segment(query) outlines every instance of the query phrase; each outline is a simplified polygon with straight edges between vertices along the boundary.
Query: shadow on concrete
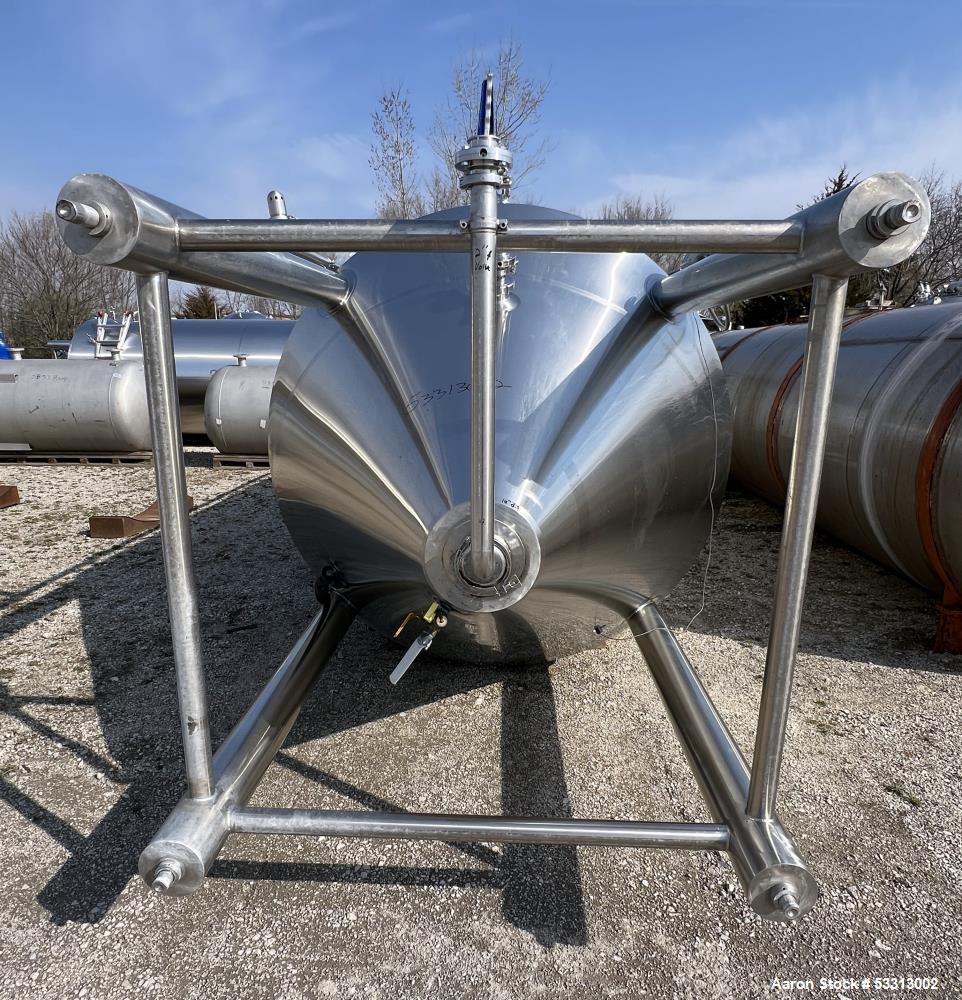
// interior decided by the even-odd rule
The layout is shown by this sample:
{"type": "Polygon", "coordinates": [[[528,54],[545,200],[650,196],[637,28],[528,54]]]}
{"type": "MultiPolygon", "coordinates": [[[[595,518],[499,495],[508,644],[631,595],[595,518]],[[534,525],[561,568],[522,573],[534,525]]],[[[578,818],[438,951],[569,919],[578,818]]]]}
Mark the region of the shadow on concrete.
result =
{"type": "MultiPolygon", "coordinates": [[[[0,686],[0,712],[124,788],[88,836],[79,832],[88,804],[77,802],[76,814],[60,815],[17,788],[8,775],[0,779],[0,797],[71,853],[37,897],[54,922],[99,920],[135,874],[138,856],[182,792],[181,757],[159,539],[157,532],[121,543],[51,578],[47,585],[4,595],[3,632],[14,634],[70,602],[78,602],[94,692],[93,700],[17,695],[0,686]],[[109,757],[39,717],[46,706],[67,705],[96,712],[109,757]]],[[[220,742],[272,673],[316,608],[309,575],[287,538],[266,478],[254,477],[193,516],[214,743],[220,742]]],[[[501,684],[501,799],[505,814],[570,816],[551,680],[546,668],[495,669],[423,660],[398,689],[384,682],[399,651],[357,623],[345,642],[363,652],[339,655],[324,674],[291,736],[294,742],[314,740],[493,683],[501,684]]],[[[456,850],[489,868],[425,867],[393,868],[224,860],[213,867],[212,877],[317,881],[381,884],[475,886],[502,892],[504,918],[544,944],[585,944],[588,939],[577,851],[567,846],[507,845],[496,851],[481,845],[456,845],[456,850]]],[[[933,615],[930,595],[864,558],[820,537],[814,555],[806,619],[819,627],[803,629],[802,651],[844,656],[848,647],[873,650],[875,661],[890,667],[939,670],[958,668],[958,658],[928,654],[929,628],[933,615]],[[850,571],[839,581],[840,558],[850,571]]],[[[693,627],[750,642],[765,642],[781,513],[737,493],[722,511],[708,580],[710,600],[693,627]],[[724,601],[724,617],[710,596],[727,589],[738,598],[724,601]]],[[[398,810],[399,806],[282,751],[277,762],[362,808],[398,810]]],[[[685,623],[700,603],[704,566],[696,567],[672,598],[672,621],[685,623]]]]}
{"type": "MultiPolygon", "coordinates": [[[[79,832],[88,804],[78,802],[76,816],[57,815],[4,778],[0,783],[0,797],[71,853],[37,897],[54,922],[99,920],[136,873],[138,856],[182,793],[182,764],[159,538],[155,531],[83,559],[42,586],[5,595],[1,630],[12,635],[71,601],[78,603],[94,691],[93,699],[22,697],[0,687],[0,712],[124,788],[88,836],[79,832]],[[109,758],[38,717],[48,705],[66,704],[96,712],[109,758]]],[[[280,520],[267,478],[258,476],[192,515],[214,743],[218,745],[269,677],[315,610],[311,581],[280,520]]],[[[399,650],[356,622],[346,640],[349,649],[363,629],[364,656],[338,655],[324,674],[291,736],[294,742],[317,739],[493,683],[502,683],[502,800],[505,813],[569,816],[555,708],[547,668],[499,670],[425,659],[398,689],[385,680],[399,650]]],[[[455,849],[490,866],[490,870],[425,867],[394,868],[218,861],[212,877],[382,884],[475,886],[501,890],[505,918],[543,943],[585,944],[587,936],[577,855],[573,848],[511,845],[502,851],[463,843],[455,849]]],[[[397,806],[282,751],[277,762],[364,808],[398,810],[397,806]]]]}
{"type": "MultiPolygon", "coordinates": [[[[815,534],[800,641],[800,652],[874,663],[883,667],[940,672],[962,671],[962,657],[931,653],[937,620],[936,597],[907,578],[851,549],[820,530],[815,534]]],[[[782,510],[731,486],[717,517],[707,581],[705,606],[690,627],[705,634],[729,636],[745,644],[766,647],[782,525],[782,510]]],[[[697,564],[663,605],[670,626],[685,626],[701,607],[707,554],[703,552],[697,564]]]]}

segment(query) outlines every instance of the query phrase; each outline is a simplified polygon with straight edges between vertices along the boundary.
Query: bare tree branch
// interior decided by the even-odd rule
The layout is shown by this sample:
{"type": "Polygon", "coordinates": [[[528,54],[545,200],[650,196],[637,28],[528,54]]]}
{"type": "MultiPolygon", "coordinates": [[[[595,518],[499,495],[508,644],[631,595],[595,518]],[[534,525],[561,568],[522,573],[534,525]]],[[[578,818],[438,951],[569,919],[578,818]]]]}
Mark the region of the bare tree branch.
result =
{"type": "MultiPolygon", "coordinates": [[[[672,219],[674,214],[674,204],[662,193],[656,193],[647,198],[641,195],[629,196],[620,196],[611,201],[602,204],[599,215],[600,219],[624,221],[655,221],[672,219]]],[[[653,260],[669,274],[682,267],[683,253],[656,253],[649,254],[653,260]]]]}
{"type": "Polygon", "coordinates": [[[899,305],[905,305],[913,301],[922,284],[935,289],[953,279],[962,276],[962,181],[947,182],[942,171],[933,166],[921,174],[920,180],[930,200],[932,212],[931,225],[919,249],[909,258],[887,272],[887,281],[891,298],[899,305]]]}
{"type": "MultiPolygon", "coordinates": [[[[437,159],[429,174],[424,178],[416,170],[419,145],[409,101],[403,86],[396,86],[382,95],[372,118],[373,139],[369,161],[379,193],[376,209],[380,218],[409,218],[467,203],[467,195],[459,187],[459,177],[454,165],[456,155],[476,131],[479,84],[487,68],[477,52],[473,52],[453,67],[450,97],[437,109],[426,143],[437,159]]],[[[521,46],[509,38],[500,47],[497,62],[495,94],[495,126],[500,138],[511,148],[516,166],[512,173],[514,190],[543,165],[549,144],[536,134],[548,85],[524,75],[521,46]]]]}
{"type": "MultiPolygon", "coordinates": [[[[515,165],[512,170],[513,188],[515,192],[542,167],[550,148],[548,141],[537,136],[537,128],[541,121],[541,109],[549,87],[549,81],[538,81],[525,75],[521,45],[509,37],[500,46],[495,73],[495,129],[500,139],[511,149],[515,165]]],[[[436,112],[434,122],[428,136],[428,142],[438,161],[429,186],[429,200],[435,210],[467,203],[467,197],[458,187],[458,177],[453,160],[469,138],[476,134],[479,84],[488,68],[477,51],[473,51],[453,67],[452,90],[448,99],[436,112]]]]}
{"type": "Polygon", "coordinates": [[[48,211],[29,215],[13,214],[0,232],[0,327],[7,332],[10,343],[26,348],[29,356],[44,356],[48,340],[69,339],[78,325],[100,310],[120,313],[134,307],[135,295],[133,276],[127,272],[94,264],[70,251],[60,237],[54,217],[48,211]]]}
{"type": "Polygon", "coordinates": [[[283,319],[297,319],[303,308],[292,303],[241,292],[217,289],[196,285],[181,285],[175,289],[172,295],[172,312],[180,318],[216,318],[223,318],[235,313],[256,312],[272,318],[283,319]]]}
{"type": "Polygon", "coordinates": [[[412,218],[425,214],[425,202],[420,190],[420,179],[414,167],[417,150],[415,127],[409,101],[403,88],[399,85],[381,95],[378,110],[372,114],[373,139],[369,161],[380,195],[376,207],[379,218],[412,218]]]}

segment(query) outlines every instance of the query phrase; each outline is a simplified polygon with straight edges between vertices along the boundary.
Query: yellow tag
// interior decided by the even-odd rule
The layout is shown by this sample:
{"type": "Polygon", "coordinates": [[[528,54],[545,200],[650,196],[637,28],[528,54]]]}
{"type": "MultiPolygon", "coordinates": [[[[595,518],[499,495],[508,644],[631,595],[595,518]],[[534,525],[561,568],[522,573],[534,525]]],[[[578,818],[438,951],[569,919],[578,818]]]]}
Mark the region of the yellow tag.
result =
{"type": "Polygon", "coordinates": [[[439,602],[433,602],[424,615],[422,619],[429,623],[432,623],[439,608],[439,602]]]}

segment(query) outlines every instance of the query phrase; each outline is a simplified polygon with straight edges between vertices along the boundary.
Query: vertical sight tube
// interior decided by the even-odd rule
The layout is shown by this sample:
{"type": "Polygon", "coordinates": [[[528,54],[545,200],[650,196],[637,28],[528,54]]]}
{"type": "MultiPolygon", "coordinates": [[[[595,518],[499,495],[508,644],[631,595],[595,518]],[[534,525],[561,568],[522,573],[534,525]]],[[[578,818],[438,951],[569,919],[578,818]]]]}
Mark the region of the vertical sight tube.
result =
{"type": "Polygon", "coordinates": [[[479,183],[470,187],[471,273],[471,515],[468,573],[474,583],[482,585],[491,583],[498,575],[494,545],[494,471],[497,311],[496,295],[497,283],[496,233],[497,229],[497,193],[494,184],[479,183]]]}
{"type": "Polygon", "coordinates": [[[510,184],[508,173],[512,160],[511,154],[494,133],[493,76],[488,72],[482,85],[479,118],[479,133],[467,143],[455,158],[455,167],[461,175],[459,187],[469,192],[470,204],[469,226],[471,239],[471,454],[470,531],[467,557],[461,571],[469,583],[484,587],[496,583],[504,568],[504,562],[495,546],[494,534],[495,518],[495,426],[496,362],[499,326],[497,237],[498,225],[498,192],[510,184]]]}

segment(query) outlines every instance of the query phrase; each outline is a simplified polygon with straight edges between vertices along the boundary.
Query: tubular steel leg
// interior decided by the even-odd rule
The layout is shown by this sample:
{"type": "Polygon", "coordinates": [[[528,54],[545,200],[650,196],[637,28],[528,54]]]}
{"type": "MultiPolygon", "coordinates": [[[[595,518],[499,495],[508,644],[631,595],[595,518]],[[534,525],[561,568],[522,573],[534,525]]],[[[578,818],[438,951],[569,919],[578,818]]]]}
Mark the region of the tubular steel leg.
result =
{"type": "Polygon", "coordinates": [[[213,761],[216,784],[212,798],[201,801],[184,796],[140,857],[139,872],[153,889],[172,895],[187,895],[199,888],[208,869],[222,847],[229,831],[228,816],[231,807],[245,805],[290,731],[311,688],[353,620],[355,612],[341,598],[333,597],[329,606],[317,613],[261,693],[221,746],[213,761]]]}
{"type": "Polygon", "coordinates": [[[848,280],[816,274],[813,279],[808,337],[802,374],[799,406],[770,626],[770,633],[748,799],[748,814],[758,819],[771,819],[774,810],[790,705],[792,685],[825,447],[848,280]]]}
{"type": "Polygon", "coordinates": [[[211,751],[207,699],[199,624],[197,591],[193,565],[179,405],[170,322],[170,309],[167,274],[159,272],[137,277],[140,334],[142,342],[164,562],[185,761],[188,795],[196,800],[210,798],[213,788],[211,751]]]}
{"type": "Polygon", "coordinates": [[[650,602],[637,609],[628,621],[655,681],[708,806],[716,821],[728,826],[733,863],[748,894],[751,905],[760,915],[777,920],[794,920],[811,908],[818,896],[817,885],[790,836],[775,816],[763,821],[751,818],[744,812],[750,776],[743,756],[694,670],[654,604],[650,602]]]}

